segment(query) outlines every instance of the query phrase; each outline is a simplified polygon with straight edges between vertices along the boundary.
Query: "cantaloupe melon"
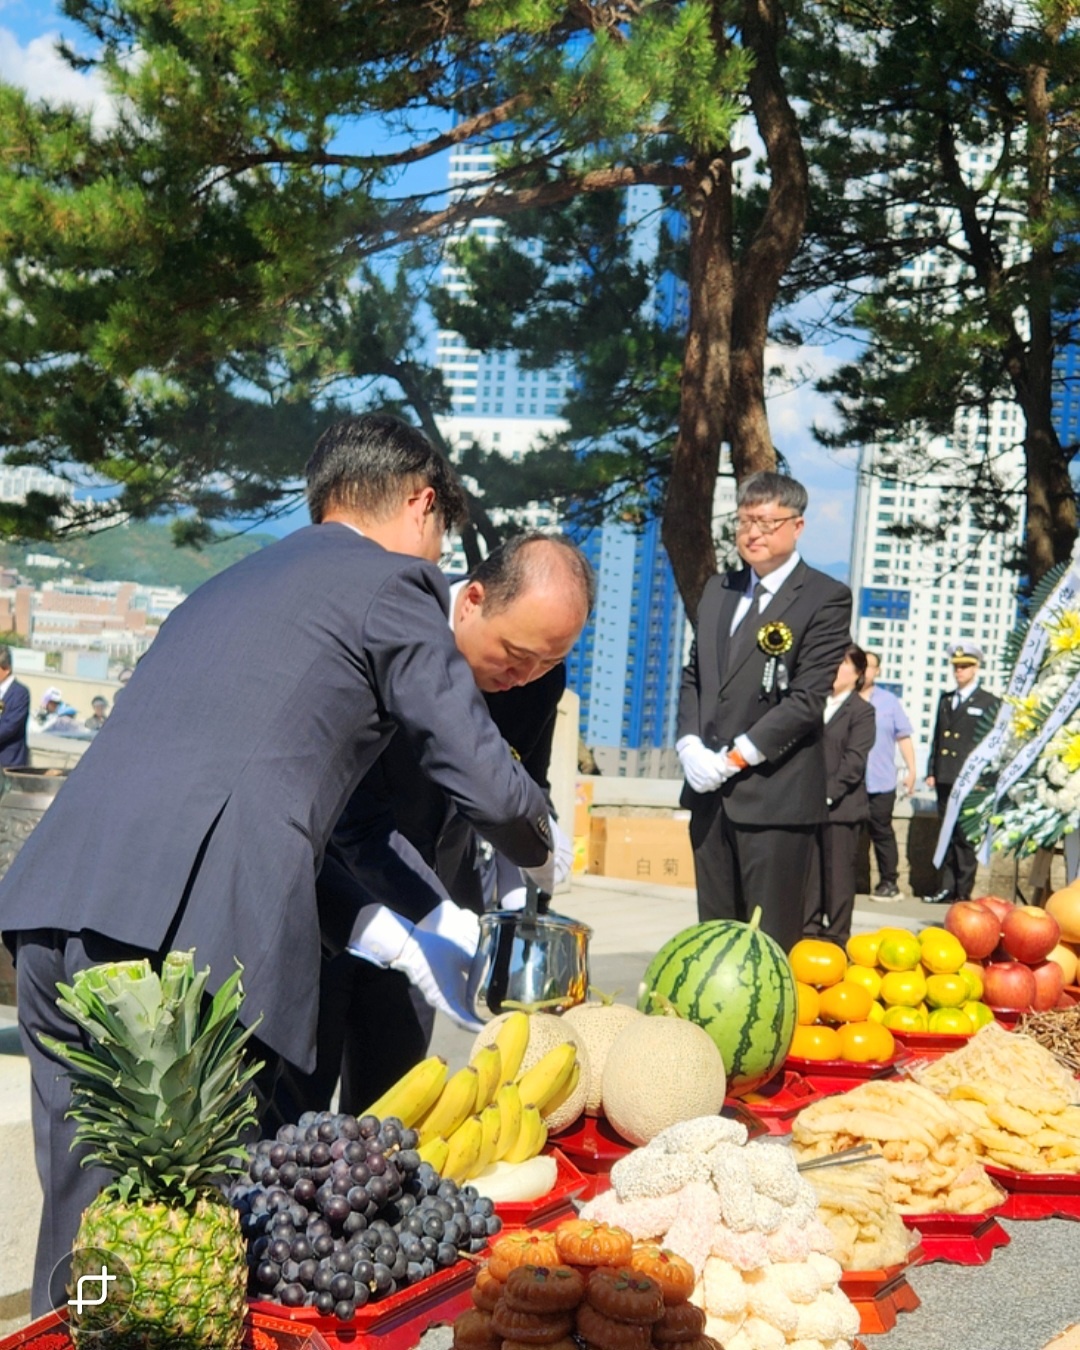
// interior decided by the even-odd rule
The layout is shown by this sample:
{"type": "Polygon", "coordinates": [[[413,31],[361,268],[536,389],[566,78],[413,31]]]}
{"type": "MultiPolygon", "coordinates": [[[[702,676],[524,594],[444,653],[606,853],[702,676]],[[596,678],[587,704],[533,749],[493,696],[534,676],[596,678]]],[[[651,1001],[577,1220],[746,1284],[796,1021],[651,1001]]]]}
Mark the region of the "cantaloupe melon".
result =
{"type": "Polygon", "coordinates": [[[603,1069],[611,1046],[618,1035],[630,1022],[645,1015],[632,1006],[615,1003],[590,1002],[576,1005],[565,1012],[562,1017],[579,1032],[587,1045],[589,1070],[584,1106],[585,1113],[594,1117],[602,1114],[602,1083],[603,1069]]]}
{"type": "Polygon", "coordinates": [[[605,1064],[602,1080],[602,1110],[615,1130],[624,1138],[636,1145],[646,1144],[668,1126],[697,1117],[718,1114],[725,1100],[726,1080],[723,1059],[711,1037],[695,1022],[667,1016],[644,1016],[627,1024],[612,1043],[605,1064]]]}

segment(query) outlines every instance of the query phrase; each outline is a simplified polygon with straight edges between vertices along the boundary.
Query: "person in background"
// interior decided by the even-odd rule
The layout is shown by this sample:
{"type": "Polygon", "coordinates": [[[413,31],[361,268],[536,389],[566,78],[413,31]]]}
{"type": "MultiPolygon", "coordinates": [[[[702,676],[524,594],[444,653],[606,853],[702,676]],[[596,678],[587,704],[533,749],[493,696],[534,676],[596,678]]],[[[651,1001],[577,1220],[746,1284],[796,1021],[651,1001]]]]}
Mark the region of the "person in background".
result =
{"type": "Polygon", "coordinates": [[[38,730],[56,735],[66,735],[81,734],[84,729],[77,722],[77,709],[64,701],[61,691],[55,687],[50,687],[44,693],[36,718],[38,730]]]}
{"type": "Polygon", "coordinates": [[[26,731],[30,713],[30,697],[28,689],[13,675],[11,649],[6,645],[0,645],[0,767],[25,767],[29,762],[26,738],[26,731]]]}
{"type": "Polygon", "coordinates": [[[94,697],[91,702],[92,712],[91,716],[86,719],[83,724],[86,729],[95,732],[100,731],[108,717],[108,701],[101,695],[94,697]]]}
{"type": "Polygon", "coordinates": [[[802,562],[797,549],[808,498],[804,486],[784,475],[762,471],[743,480],[737,491],[736,543],[745,568],[709,578],[700,600],[695,639],[680,689],[677,750],[687,782],[680,803],[691,810],[690,833],[695,863],[699,918],[749,920],[756,906],[762,909],[761,927],[788,952],[803,932],[803,883],[813,856],[817,830],[827,817],[822,713],[840,662],[850,641],[851,593],[847,587],[802,562]]]}
{"type": "MultiPolygon", "coordinates": [[[[955,682],[955,690],[941,694],[928,763],[927,786],[933,788],[937,795],[939,819],[944,819],[950,794],[966,760],[977,743],[979,727],[986,715],[996,713],[1001,700],[981,685],[980,668],[984,660],[983,649],[974,641],[962,640],[950,645],[949,656],[955,682]]],[[[976,854],[958,819],[952,833],[940,873],[938,891],[922,898],[926,904],[948,904],[956,900],[970,898],[977,868],[976,854]]]]}
{"type": "Polygon", "coordinates": [[[909,797],[913,794],[916,780],[915,756],[910,721],[900,700],[889,690],[879,687],[880,657],[869,650],[861,695],[874,708],[876,725],[875,742],[867,761],[866,782],[869,810],[867,826],[880,878],[869,898],[880,903],[894,903],[902,899],[898,884],[899,854],[893,822],[897,793],[896,752],[900,751],[905,767],[903,791],[909,797]]]}
{"type": "Polygon", "coordinates": [[[856,888],[856,860],[860,827],[869,815],[865,778],[867,759],[875,741],[875,714],[872,705],[856,695],[862,686],[867,664],[866,653],[853,643],[846,650],[824,708],[824,749],[826,765],[828,819],[821,829],[819,866],[812,867],[807,879],[804,910],[804,936],[826,938],[843,946],[850,935],[856,888]]]}

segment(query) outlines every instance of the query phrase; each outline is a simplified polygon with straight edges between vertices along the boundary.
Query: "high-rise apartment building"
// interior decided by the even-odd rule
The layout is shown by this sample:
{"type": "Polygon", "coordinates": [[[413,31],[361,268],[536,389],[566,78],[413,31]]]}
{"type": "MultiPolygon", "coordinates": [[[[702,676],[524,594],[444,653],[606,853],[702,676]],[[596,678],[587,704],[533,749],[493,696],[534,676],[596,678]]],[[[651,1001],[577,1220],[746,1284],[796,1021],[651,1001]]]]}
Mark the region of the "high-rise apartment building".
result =
{"type": "MultiPolygon", "coordinates": [[[[525,514],[527,524],[539,528],[559,526],[578,541],[598,573],[598,603],[568,661],[568,683],[581,699],[581,732],[588,744],[632,748],[655,748],[673,745],[679,676],[684,648],[685,614],[660,537],[659,521],[652,521],[639,532],[614,522],[587,531],[566,520],[558,521],[548,508],[537,506],[525,514]]],[[[439,421],[445,436],[455,450],[473,443],[519,460],[539,438],[562,429],[559,413],[573,379],[573,370],[525,371],[510,352],[483,353],[468,348],[461,335],[441,329],[436,338],[436,359],[450,392],[452,413],[439,421]]],[[[450,179],[453,190],[467,193],[470,182],[490,169],[489,158],[473,149],[456,149],[451,154],[450,179]]],[[[470,234],[493,240],[501,227],[496,219],[477,219],[468,228],[470,234]]],[[[443,285],[463,293],[465,282],[460,270],[448,261],[442,272],[443,285]]],[[[632,200],[629,210],[639,212],[643,204],[632,200]]]]}
{"type": "MultiPolygon", "coordinates": [[[[925,464],[937,465],[910,477],[888,476],[893,459],[887,448],[868,446],[862,450],[858,472],[851,567],[855,641],[881,655],[882,683],[901,696],[913,725],[920,774],[924,769],[940,692],[951,685],[947,646],[958,639],[979,642],[987,656],[982,679],[999,693],[1003,686],[1003,643],[1017,620],[1018,573],[1006,566],[1024,541],[1024,476],[1019,409],[1004,402],[992,407],[986,446],[999,478],[1000,492],[1016,510],[1015,522],[1007,534],[989,533],[954,487],[956,448],[945,440],[926,446],[925,464]],[[904,538],[891,532],[893,526],[911,522],[932,523],[947,520],[942,539],[904,538]]],[[[965,441],[961,424],[956,441],[965,441]]]]}

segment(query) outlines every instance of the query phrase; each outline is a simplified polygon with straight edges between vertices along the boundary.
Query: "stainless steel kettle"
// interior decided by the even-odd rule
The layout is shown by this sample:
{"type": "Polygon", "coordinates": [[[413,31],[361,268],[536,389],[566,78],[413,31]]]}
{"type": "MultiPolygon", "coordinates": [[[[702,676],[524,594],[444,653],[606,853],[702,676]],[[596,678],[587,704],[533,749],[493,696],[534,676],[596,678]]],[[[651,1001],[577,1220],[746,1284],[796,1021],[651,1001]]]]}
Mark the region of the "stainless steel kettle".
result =
{"type": "Polygon", "coordinates": [[[481,915],[479,945],[471,967],[467,990],[467,1005],[479,1020],[486,1021],[500,1014],[506,1002],[525,1004],[543,1003],[555,1012],[585,1001],[588,987],[588,943],[592,930],[584,923],[552,913],[538,914],[528,909],[521,911],[494,911],[481,915]]]}

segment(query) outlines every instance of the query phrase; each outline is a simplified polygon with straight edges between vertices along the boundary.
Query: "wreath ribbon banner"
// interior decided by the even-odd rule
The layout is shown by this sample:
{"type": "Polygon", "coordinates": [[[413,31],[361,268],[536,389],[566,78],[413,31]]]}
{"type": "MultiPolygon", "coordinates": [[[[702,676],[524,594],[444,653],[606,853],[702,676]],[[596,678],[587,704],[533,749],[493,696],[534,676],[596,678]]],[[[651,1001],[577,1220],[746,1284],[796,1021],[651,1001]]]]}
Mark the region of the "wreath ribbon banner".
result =
{"type": "MultiPolygon", "coordinates": [[[[1036,682],[1050,635],[1036,613],[1031,622],[992,729],[966,760],[950,793],[933,858],[934,867],[940,868],[964,801],[988,766],[995,761],[1007,736],[1013,710],[1008,700],[1025,696],[1036,682]]],[[[1004,794],[1028,769],[1054,733],[1075,710],[1080,701],[1080,677],[1076,678],[1035,740],[1029,743],[1000,777],[994,791],[993,805],[995,809],[1004,794]]],[[[1072,565],[1039,610],[1048,614],[1073,608],[1080,602],[1080,544],[1074,546],[1072,565]]],[[[989,861],[993,834],[993,826],[989,826],[976,855],[984,865],[989,861]]]]}

